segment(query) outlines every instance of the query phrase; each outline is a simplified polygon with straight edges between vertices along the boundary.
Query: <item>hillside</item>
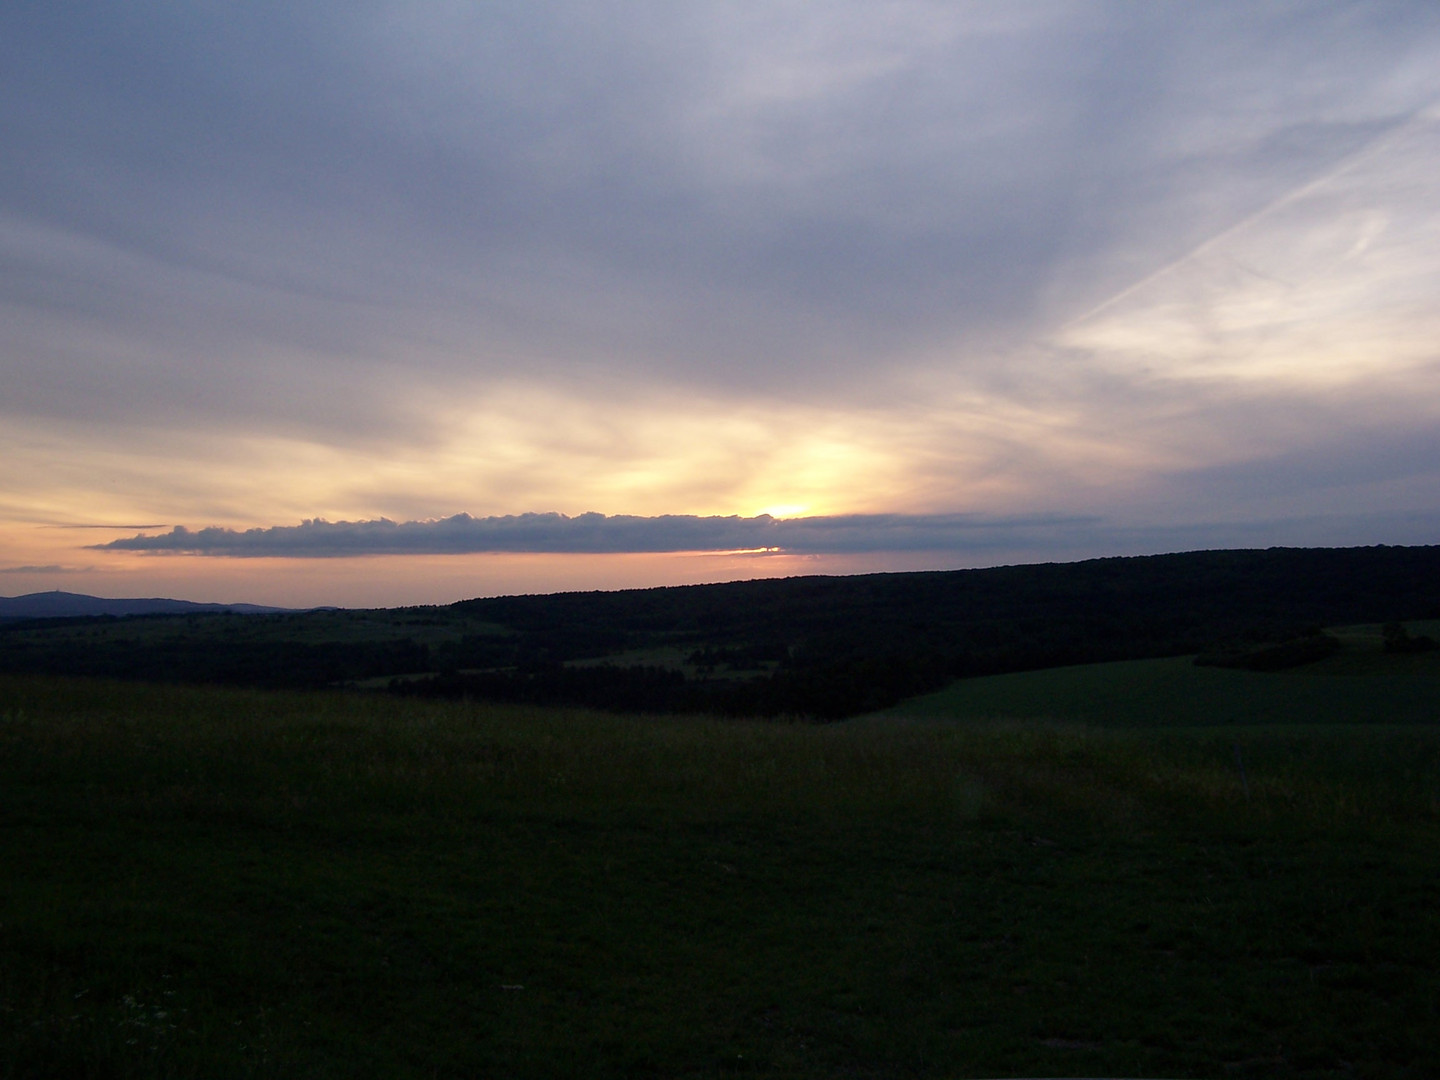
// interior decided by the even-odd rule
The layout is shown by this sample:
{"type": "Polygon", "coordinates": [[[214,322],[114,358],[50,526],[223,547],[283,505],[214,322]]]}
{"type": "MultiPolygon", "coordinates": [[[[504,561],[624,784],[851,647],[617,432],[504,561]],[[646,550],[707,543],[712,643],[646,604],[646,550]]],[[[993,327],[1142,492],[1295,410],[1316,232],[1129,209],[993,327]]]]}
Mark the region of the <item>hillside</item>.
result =
{"type": "Polygon", "coordinates": [[[762,580],[715,585],[467,600],[447,607],[235,616],[221,612],[57,620],[0,627],[0,671],[136,678],[154,681],[304,688],[349,685],[423,696],[593,706],[623,710],[838,718],[880,709],[962,678],[1077,664],[1180,656],[1224,646],[1291,639],[1328,626],[1440,617],[1440,546],[1202,552],[962,571],[762,580]]]}
{"type": "Polygon", "coordinates": [[[200,603],[164,598],[134,598],[110,599],[55,590],[12,597],[0,597],[0,620],[48,618],[212,613],[261,614],[279,613],[288,609],[249,604],[200,603]]]}
{"type": "MultiPolygon", "coordinates": [[[[1282,724],[1367,725],[1426,724],[1440,723],[1440,651],[1406,654],[1386,653],[1380,628],[1374,625],[1332,629],[1342,647],[1326,659],[1289,670],[1264,672],[1198,666],[1188,657],[1125,661],[1065,667],[960,680],[939,691],[906,700],[882,713],[891,717],[987,721],[1043,719],[1059,723],[1077,722],[1093,727],[1154,729],[1180,727],[1263,726],[1282,724]]],[[[1440,631],[1440,623],[1411,623],[1410,628],[1430,635],[1440,631]]]]}

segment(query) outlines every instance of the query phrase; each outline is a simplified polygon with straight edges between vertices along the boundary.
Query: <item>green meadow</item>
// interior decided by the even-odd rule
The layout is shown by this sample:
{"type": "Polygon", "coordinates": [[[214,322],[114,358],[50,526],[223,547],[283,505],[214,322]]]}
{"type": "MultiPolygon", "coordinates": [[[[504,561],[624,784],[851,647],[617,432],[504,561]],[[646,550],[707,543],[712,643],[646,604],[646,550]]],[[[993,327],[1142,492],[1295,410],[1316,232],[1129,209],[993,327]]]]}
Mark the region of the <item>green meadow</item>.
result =
{"type": "MultiPolygon", "coordinates": [[[[1043,718],[1107,727],[1209,727],[1235,725],[1424,724],[1440,722],[1440,651],[1396,655],[1383,652],[1380,625],[1332,629],[1342,646],[1336,654],[1318,662],[1278,672],[1261,672],[1197,666],[1187,657],[1094,664],[962,680],[937,693],[916,697],[886,711],[886,715],[966,720],[1043,718]]],[[[1440,621],[1413,621],[1406,624],[1410,632],[1440,638],[1440,621]]]]}
{"type": "Polygon", "coordinates": [[[972,680],[878,716],[829,725],[638,717],[411,700],[353,693],[281,693],[14,676],[0,678],[0,1075],[11,1077],[497,1077],[1432,1076],[1440,1073],[1440,730],[1432,656],[1384,657],[1357,638],[1323,669],[1265,674],[1197,668],[1183,660],[1073,668],[972,680]]]}

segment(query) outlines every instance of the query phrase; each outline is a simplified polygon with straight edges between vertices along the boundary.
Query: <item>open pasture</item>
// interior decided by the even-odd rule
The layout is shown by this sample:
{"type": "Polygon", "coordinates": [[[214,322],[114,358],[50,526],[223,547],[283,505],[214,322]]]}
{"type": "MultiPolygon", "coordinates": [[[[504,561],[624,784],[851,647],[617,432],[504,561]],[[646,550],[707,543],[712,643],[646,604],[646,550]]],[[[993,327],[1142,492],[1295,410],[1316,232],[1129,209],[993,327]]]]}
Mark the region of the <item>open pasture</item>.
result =
{"type": "Polygon", "coordinates": [[[1409,724],[1124,729],[1011,719],[963,723],[875,718],[830,725],[635,718],[326,693],[288,694],[6,676],[0,687],[0,1065],[4,1076],[1004,1076],[1428,1076],[1440,1066],[1440,726],[1409,724]]]}
{"type": "MultiPolygon", "coordinates": [[[[1329,630],[1343,644],[1339,651],[1324,660],[1283,671],[1263,672],[1196,666],[1188,656],[1084,665],[961,680],[936,693],[914,697],[885,711],[885,715],[959,720],[1044,718],[1107,727],[1206,727],[1240,725],[1417,724],[1440,723],[1440,651],[1398,655],[1383,653],[1381,627],[1365,625],[1329,630]]],[[[1440,622],[1415,620],[1407,625],[1413,633],[1440,637],[1440,622]]]]}

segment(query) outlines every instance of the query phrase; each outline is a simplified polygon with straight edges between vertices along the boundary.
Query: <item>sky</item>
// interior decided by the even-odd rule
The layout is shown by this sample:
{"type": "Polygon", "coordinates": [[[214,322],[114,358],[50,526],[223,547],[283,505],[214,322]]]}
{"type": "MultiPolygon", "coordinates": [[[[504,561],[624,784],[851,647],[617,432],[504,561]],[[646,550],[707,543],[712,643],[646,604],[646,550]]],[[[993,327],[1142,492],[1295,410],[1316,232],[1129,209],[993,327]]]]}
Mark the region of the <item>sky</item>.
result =
{"type": "Polygon", "coordinates": [[[0,595],[51,590],[293,605],[443,603],[476,595],[657,585],[793,574],[951,568],[1209,548],[1440,543],[1440,7],[1431,0],[1210,3],[1175,0],[512,2],[50,3],[0,6],[0,595]]]}

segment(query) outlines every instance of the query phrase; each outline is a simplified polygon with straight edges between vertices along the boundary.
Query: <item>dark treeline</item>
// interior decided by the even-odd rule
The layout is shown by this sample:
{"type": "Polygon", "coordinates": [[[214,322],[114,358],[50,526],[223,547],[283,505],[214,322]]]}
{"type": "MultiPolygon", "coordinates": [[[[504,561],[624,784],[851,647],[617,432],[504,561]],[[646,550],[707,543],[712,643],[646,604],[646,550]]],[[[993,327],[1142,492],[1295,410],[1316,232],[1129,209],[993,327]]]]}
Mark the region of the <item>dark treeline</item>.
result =
{"type": "Polygon", "coordinates": [[[149,615],[128,617],[103,616],[29,620],[0,627],[0,671],[84,676],[176,683],[206,683],[279,689],[306,689],[430,668],[429,649],[410,640],[340,641],[312,642],[286,638],[282,624],[275,624],[276,636],[270,639],[230,641],[212,635],[193,637],[185,632],[199,621],[214,619],[255,621],[271,617],[246,615],[188,616],[149,615]],[[85,637],[73,634],[75,630],[90,631],[85,637]]]}
{"type": "Polygon", "coordinates": [[[462,602],[457,608],[516,629],[532,651],[530,663],[505,672],[450,676],[431,684],[413,684],[408,692],[628,708],[720,711],[725,713],[835,718],[876,709],[965,677],[1082,663],[1179,655],[1226,647],[1243,650],[1308,636],[1321,625],[1440,617],[1440,547],[1374,548],[1202,552],[966,571],[766,580],[708,586],[485,599],[462,602]],[[659,639],[702,641],[713,656],[729,650],[777,658],[776,671],[746,680],[678,680],[673,672],[560,668],[562,662],[641,646],[659,639]]]}
{"type": "MultiPolygon", "coordinates": [[[[186,630],[142,635],[126,630],[142,620],[112,620],[86,638],[28,626],[0,628],[0,668],[162,680],[314,688],[377,678],[399,693],[650,711],[687,711],[836,718],[873,710],[960,678],[1063,665],[1201,653],[1235,657],[1265,654],[1266,647],[1313,637],[1321,626],[1440,617],[1440,546],[1204,552],[963,571],[763,580],[715,585],[469,600],[444,608],[366,613],[373,622],[455,629],[428,639],[314,641],[314,616],[212,616],[244,622],[246,635],[200,637],[186,630]],[[619,653],[674,647],[687,659],[683,671],[644,660],[626,664],[619,653]]],[[[1324,641],[1273,655],[1322,654],[1324,641]]]]}

